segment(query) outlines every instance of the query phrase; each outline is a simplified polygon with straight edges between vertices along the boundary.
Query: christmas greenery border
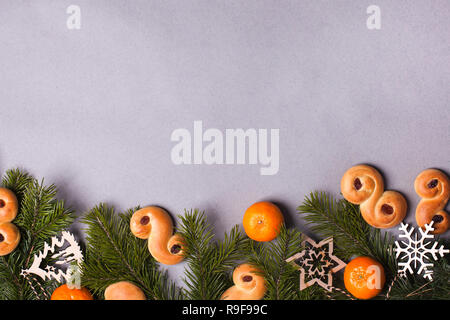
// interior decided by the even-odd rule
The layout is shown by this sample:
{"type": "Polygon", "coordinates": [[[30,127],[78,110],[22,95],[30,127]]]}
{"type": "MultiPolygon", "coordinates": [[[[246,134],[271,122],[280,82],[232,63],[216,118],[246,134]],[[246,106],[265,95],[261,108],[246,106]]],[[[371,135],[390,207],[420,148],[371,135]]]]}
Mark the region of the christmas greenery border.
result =
{"type": "MultiPolygon", "coordinates": [[[[232,283],[232,271],[237,264],[247,262],[257,266],[267,281],[267,291],[264,299],[275,300],[349,299],[349,296],[337,290],[330,293],[317,285],[299,291],[299,272],[284,260],[301,250],[303,235],[299,230],[283,226],[276,240],[269,242],[257,242],[248,238],[236,224],[221,240],[216,240],[213,227],[207,220],[206,214],[198,210],[185,210],[184,215],[179,215],[180,221],[177,231],[182,234],[186,242],[186,265],[183,278],[184,286],[179,288],[148,252],[146,241],[135,237],[130,233],[129,222],[132,214],[138,207],[119,213],[112,207],[101,202],[82,216],[81,222],[85,224],[85,257],[82,268],[82,285],[88,288],[96,299],[103,299],[103,292],[108,285],[124,280],[133,282],[144,291],[148,299],[157,300],[175,299],[180,300],[217,300],[232,283]]],[[[370,256],[385,266],[386,282],[383,292],[375,299],[450,299],[449,254],[433,263],[434,278],[429,282],[419,275],[409,275],[405,278],[396,277],[398,269],[394,251],[394,237],[368,225],[362,218],[358,207],[343,199],[336,199],[323,192],[313,192],[304,199],[297,212],[307,223],[311,232],[319,238],[333,237],[337,256],[347,261],[356,256],[370,256]]],[[[9,255],[0,258],[0,300],[48,300],[58,284],[55,280],[44,281],[31,275],[24,277],[20,275],[21,270],[30,266],[35,253],[39,252],[50,238],[69,228],[75,218],[74,212],[63,201],[57,199],[57,189],[55,185],[46,186],[43,181],[38,181],[23,170],[15,169],[6,172],[0,184],[16,193],[19,203],[19,213],[14,221],[21,233],[22,239],[17,249],[9,255]]],[[[335,277],[335,287],[344,289],[342,278],[338,273],[335,277]]],[[[437,240],[447,245],[444,240],[437,240]]]]}

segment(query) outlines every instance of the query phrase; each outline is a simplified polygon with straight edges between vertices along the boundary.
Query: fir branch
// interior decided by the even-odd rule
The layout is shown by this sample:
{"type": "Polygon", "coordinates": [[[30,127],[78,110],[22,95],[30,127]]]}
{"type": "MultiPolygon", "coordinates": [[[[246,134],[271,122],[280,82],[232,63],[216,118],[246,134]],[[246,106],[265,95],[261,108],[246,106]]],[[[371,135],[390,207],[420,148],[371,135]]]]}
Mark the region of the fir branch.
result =
{"type": "Polygon", "coordinates": [[[103,293],[108,285],[121,281],[129,281],[134,283],[144,291],[147,298],[152,300],[169,299],[179,299],[181,295],[180,291],[168,278],[167,272],[158,271],[158,264],[149,253],[146,240],[138,239],[130,232],[130,217],[137,208],[130,210],[123,214],[116,214],[115,210],[105,204],[100,204],[87,213],[82,220],[87,226],[86,235],[87,246],[85,259],[82,268],[82,283],[100,298],[103,298],[103,293]]]}
{"type": "Polygon", "coordinates": [[[185,297],[194,300],[215,300],[219,299],[225,290],[233,284],[228,275],[238,262],[243,259],[243,251],[239,249],[246,245],[247,237],[239,231],[238,226],[233,227],[229,234],[225,234],[224,240],[215,242],[213,230],[211,226],[207,222],[204,212],[200,212],[196,209],[189,211],[185,211],[185,216],[180,216],[181,224],[179,232],[184,237],[186,260],[188,264],[185,273],[186,278],[184,279],[187,289],[184,289],[185,297]]]}
{"type": "Polygon", "coordinates": [[[16,253],[18,252],[14,252],[7,256],[0,257],[0,277],[2,280],[0,283],[0,300],[16,300],[23,299],[24,295],[23,290],[27,288],[23,288],[23,280],[20,275],[20,268],[18,267],[22,261],[21,257],[16,253]]]}
{"type": "Polygon", "coordinates": [[[299,272],[290,264],[286,262],[287,259],[302,250],[302,242],[303,238],[301,233],[294,229],[288,229],[283,225],[276,240],[269,242],[262,242],[250,241],[247,255],[249,258],[249,262],[262,271],[262,274],[266,280],[267,290],[265,295],[265,299],[270,300],[295,300],[316,299],[322,296],[321,292],[313,287],[300,291],[299,284],[299,272]]]}

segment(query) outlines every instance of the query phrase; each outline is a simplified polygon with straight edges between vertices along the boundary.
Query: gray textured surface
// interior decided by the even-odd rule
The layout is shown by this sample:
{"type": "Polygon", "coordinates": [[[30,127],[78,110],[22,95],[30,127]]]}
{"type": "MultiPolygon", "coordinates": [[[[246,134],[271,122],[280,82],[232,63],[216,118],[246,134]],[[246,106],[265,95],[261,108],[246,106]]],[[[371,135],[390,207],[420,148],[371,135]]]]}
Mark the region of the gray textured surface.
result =
{"type": "MultiPolygon", "coordinates": [[[[414,223],[414,209],[419,199],[413,189],[414,178],[423,169],[435,166],[450,173],[450,4],[449,0],[417,1],[259,1],[18,1],[0,0],[0,168],[24,167],[36,176],[58,185],[64,198],[81,213],[102,200],[123,209],[139,204],[163,206],[175,215],[192,206],[205,210],[219,234],[240,222],[245,209],[257,200],[268,199],[281,204],[289,223],[304,229],[294,210],[306,194],[316,188],[338,195],[340,177],[348,167],[358,163],[372,163],[384,173],[387,188],[402,191],[411,206],[406,221],[414,223]],[[170,133],[177,128],[192,128],[193,120],[203,120],[204,126],[216,128],[280,128],[280,170],[276,176],[260,176],[256,166],[174,166],[170,159],[170,133]],[[378,32],[366,29],[366,7],[371,4],[380,5],[382,14],[382,28],[378,32]],[[75,31],[66,29],[66,7],[77,3],[82,9],[82,29],[75,31]]],[[[182,271],[183,265],[169,268],[174,276],[182,271]]]]}

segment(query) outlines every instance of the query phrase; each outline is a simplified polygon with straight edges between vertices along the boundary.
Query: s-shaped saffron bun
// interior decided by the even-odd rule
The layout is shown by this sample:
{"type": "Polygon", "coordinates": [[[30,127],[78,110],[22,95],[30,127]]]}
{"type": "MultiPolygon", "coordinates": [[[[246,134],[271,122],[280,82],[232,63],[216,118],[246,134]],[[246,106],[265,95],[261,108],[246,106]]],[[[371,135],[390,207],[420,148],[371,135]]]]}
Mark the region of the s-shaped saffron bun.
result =
{"type": "Polygon", "coordinates": [[[146,300],[144,292],[138,287],[132,283],[127,281],[122,281],[109,285],[106,289],[104,295],[106,300],[146,300]]]}
{"type": "Polygon", "coordinates": [[[0,256],[4,256],[9,254],[16,249],[20,241],[21,236],[19,231],[17,227],[13,224],[9,222],[0,223],[0,256]]]}
{"type": "Polygon", "coordinates": [[[266,285],[264,277],[258,274],[260,271],[254,267],[249,264],[242,264],[236,268],[233,273],[233,281],[235,285],[226,290],[221,296],[221,300],[260,300],[264,297],[266,290],[266,285]]]}
{"type": "Polygon", "coordinates": [[[416,209],[416,218],[417,224],[424,229],[425,224],[430,224],[432,220],[434,222],[432,226],[434,229],[433,234],[441,234],[447,231],[449,227],[449,214],[443,210],[450,197],[450,181],[446,174],[439,170],[433,169],[427,169],[420,173],[415,180],[414,185],[416,193],[422,198],[416,209]]]}
{"type": "Polygon", "coordinates": [[[159,262],[167,265],[171,265],[179,263],[184,259],[183,245],[183,238],[178,234],[173,235],[173,224],[170,215],[162,208],[154,206],[149,206],[136,211],[132,216],[130,223],[131,232],[137,237],[141,239],[148,239],[148,248],[152,256],[159,262]]]}
{"type": "Polygon", "coordinates": [[[378,228],[391,228],[397,225],[405,218],[407,210],[407,203],[405,199],[399,192],[393,191],[384,191],[384,182],[380,173],[372,167],[365,165],[357,165],[346,171],[341,180],[341,191],[345,199],[351,203],[360,205],[360,209],[362,216],[367,223],[372,226],[378,228]]]}

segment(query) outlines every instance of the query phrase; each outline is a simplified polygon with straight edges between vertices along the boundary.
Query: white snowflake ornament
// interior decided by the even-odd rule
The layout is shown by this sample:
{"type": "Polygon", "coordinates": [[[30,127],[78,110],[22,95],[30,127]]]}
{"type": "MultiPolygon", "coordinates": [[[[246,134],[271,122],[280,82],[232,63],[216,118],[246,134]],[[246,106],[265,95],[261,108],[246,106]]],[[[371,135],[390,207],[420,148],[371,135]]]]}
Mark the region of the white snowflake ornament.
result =
{"type": "Polygon", "coordinates": [[[422,274],[425,279],[432,280],[433,271],[431,269],[433,265],[432,260],[437,260],[439,256],[442,257],[450,251],[442,245],[437,249],[438,243],[439,242],[433,241],[434,235],[430,233],[435,229],[432,227],[434,221],[427,225],[425,225],[425,230],[418,228],[420,235],[420,239],[417,232],[413,235],[416,228],[412,227],[408,230],[408,224],[401,223],[399,230],[403,232],[399,237],[407,239],[407,241],[395,241],[396,248],[394,250],[396,253],[399,268],[398,273],[402,276],[406,276],[407,273],[414,274],[412,273],[422,274]]]}

